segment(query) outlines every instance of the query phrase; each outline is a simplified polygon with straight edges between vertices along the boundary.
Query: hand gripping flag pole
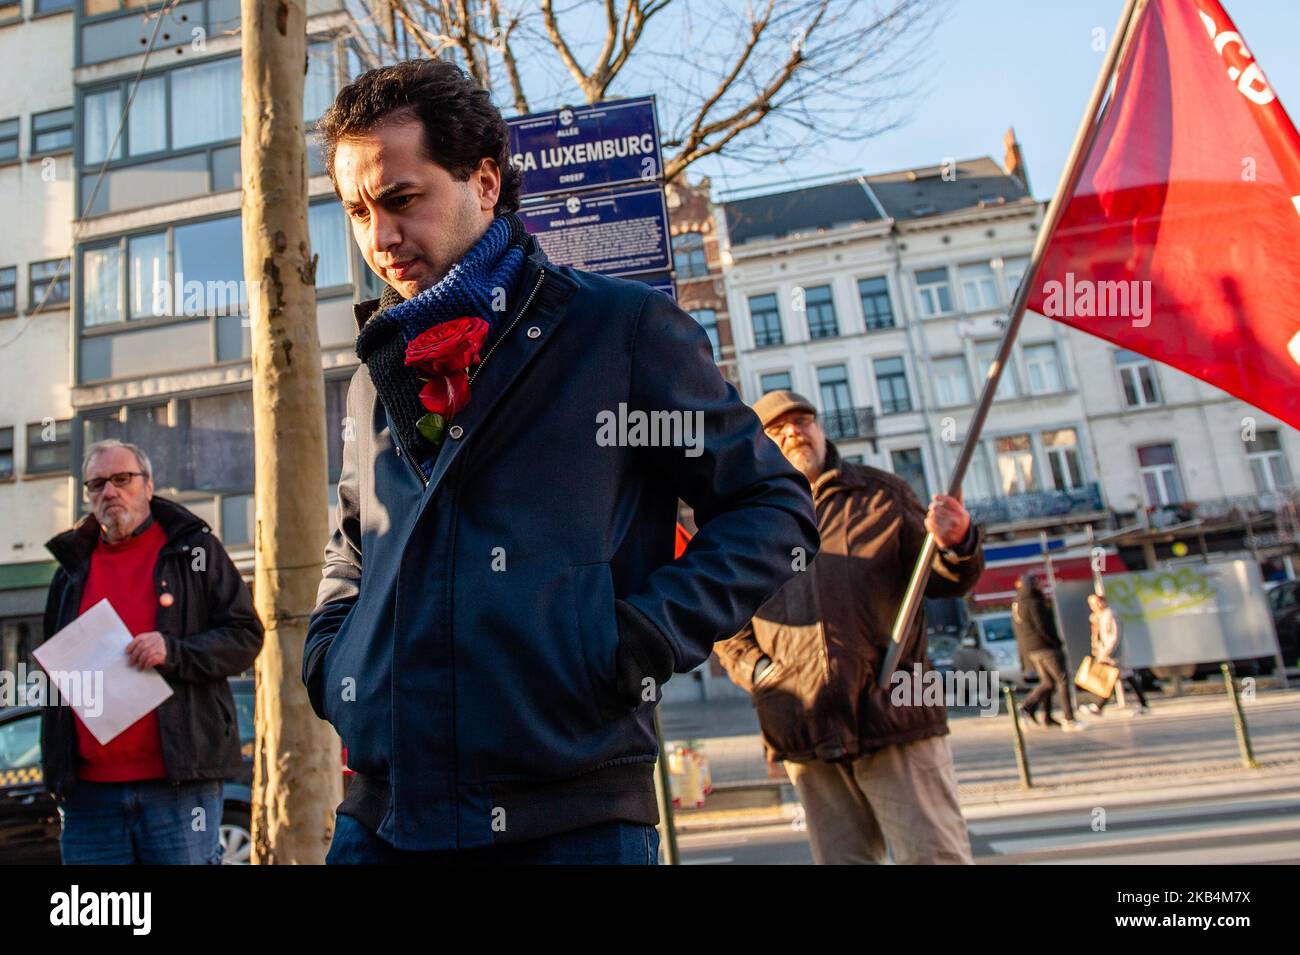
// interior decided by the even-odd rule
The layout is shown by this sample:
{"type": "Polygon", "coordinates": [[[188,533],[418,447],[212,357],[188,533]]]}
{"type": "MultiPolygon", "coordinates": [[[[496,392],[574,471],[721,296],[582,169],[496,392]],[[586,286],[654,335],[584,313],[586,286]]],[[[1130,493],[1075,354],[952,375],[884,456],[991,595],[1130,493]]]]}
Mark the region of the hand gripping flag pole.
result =
{"type": "MultiPolygon", "coordinates": [[[[1127,0],[1125,4],[1070,152],[1055,194],[1048,207],[1043,224],[1037,235],[1033,252],[1011,308],[1005,333],[986,377],[985,383],[948,483],[947,495],[957,496],[1022,322],[1031,290],[1035,285],[1045,249],[1077,184],[1086,158],[1095,140],[1101,108],[1129,38],[1147,0],[1127,0]]],[[[878,687],[888,688],[900,659],[907,648],[907,639],[917,615],[937,550],[937,541],[932,533],[927,532],[892,631],[891,642],[878,675],[878,687]]]]}

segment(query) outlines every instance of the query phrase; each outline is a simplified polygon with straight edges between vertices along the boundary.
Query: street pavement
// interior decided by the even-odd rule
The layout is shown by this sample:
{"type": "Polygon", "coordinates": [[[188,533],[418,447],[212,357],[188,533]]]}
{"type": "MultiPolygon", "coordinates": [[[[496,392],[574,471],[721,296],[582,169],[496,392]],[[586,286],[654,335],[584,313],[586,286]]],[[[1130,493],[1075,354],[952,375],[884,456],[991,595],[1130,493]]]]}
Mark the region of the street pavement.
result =
{"type": "MultiPolygon", "coordinates": [[[[1201,685],[1195,694],[1171,699],[1153,695],[1151,714],[1140,717],[1112,705],[1082,733],[1067,734],[1055,729],[1027,728],[1025,737],[1034,786],[1026,790],[1020,783],[1008,715],[985,717],[954,712],[949,724],[960,793],[977,863],[1207,863],[1300,861],[1300,690],[1260,689],[1243,704],[1258,769],[1242,767],[1230,706],[1221,686],[1201,685]]],[[[693,739],[709,759],[715,790],[702,810],[676,812],[683,864],[805,864],[811,861],[792,787],[769,775],[749,700],[666,705],[661,718],[668,741],[693,739]]]]}

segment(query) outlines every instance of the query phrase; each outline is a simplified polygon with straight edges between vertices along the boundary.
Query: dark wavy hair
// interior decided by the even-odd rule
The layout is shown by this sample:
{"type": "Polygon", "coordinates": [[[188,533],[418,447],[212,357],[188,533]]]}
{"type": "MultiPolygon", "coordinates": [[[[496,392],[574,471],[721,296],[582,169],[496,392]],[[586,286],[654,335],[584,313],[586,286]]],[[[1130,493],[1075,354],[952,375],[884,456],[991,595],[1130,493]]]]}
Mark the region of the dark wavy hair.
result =
{"type": "Polygon", "coordinates": [[[522,175],[511,162],[509,128],[491,99],[491,93],[475,84],[460,67],[441,59],[407,61],[365,72],[339,92],[333,104],[317,123],[325,166],[333,182],[335,149],[341,140],[364,133],[405,113],[423,126],[424,149],[429,159],[446,169],[455,179],[466,182],[485,156],[494,160],[500,169],[501,183],[499,198],[494,211],[497,215],[518,210],[522,175]]]}

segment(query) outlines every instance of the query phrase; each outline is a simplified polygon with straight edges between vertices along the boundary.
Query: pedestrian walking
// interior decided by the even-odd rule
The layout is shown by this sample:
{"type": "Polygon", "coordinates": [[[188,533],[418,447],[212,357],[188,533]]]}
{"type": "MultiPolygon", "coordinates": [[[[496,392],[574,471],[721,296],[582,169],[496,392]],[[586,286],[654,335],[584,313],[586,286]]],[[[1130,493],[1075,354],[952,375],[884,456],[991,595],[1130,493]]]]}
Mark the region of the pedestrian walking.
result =
{"type": "Polygon", "coordinates": [[[956,597],[971,591],[983,569],[982,536],[959,499],[936,494],[926,510],[904,479],[879,469],[844,461],[821,427],[813,404],[793,391],[775,391],[754,405],[766,432],[808,482],[816,508],[822,545],[819,555],[762,606],[746,626],[718,649],[729,678],[752,695],[769,761],[781,760],[804,809],[814,861],[824,864],[953,863],[971,863],[970,841],[960,808],[944,704],[895,689],[929,674],[923,614],[914,623],[893,685],[880,689],[876,677],[891,640],[892,627],[928,530],[939,542],[925,596],[956,597]]]}
{"type": "Polygon", "coordinates": [[[125,651],[130,665],[142,671],[153,668],[169,685],[173,693],[154,710],[102,745],[67,704],[48,699],[42,713],[42,756],[44,779],[62,815],[61,854],[64,864],[219,863],[224,780],[238,774],[243,764],[234,700],[227,680],[251,667],[263,643],[263,631],[248,590],[221,543],[201,518],[177,504],[155,496],[151,461],[143,448],[107,439],[87,447],[81,471],[92,514],[45,544],[58,562],[48,595],[43,629],[46,640],[102,599],[107,599],[133,636],[125,651]]]}
{"type": "Polygon", "coordinates": [[[1038,686],[1020,703],[1020,716],[1031,724],[1038,723],[1036,715],[1040,704],[1043,712],[1042,727],[1059,726],[1066,731],[1076,731],[1083,726],[1073,718],[1069,681],[1063,645],[1052,615],[1036,575],[1028,572],[1018,580],[1016,596],[1011,605],[1013,629],[1021,659],[1033,667],[1039,678],[1038,686]],[[1057,694],[1063,719],[1059,724],[1053,719],[1051,697],[1057,694]]]}
{"type": "MultiPolygon", "coordinates": [[[[1141,683],[1132,669],[1122,666],[1118,661],[1122,639],[1122,624],[1104,596],[1094,593],[1089,596],[1091,639],[1091,651],[1095,661],[1114,665],[1120,669],[1120,679],[1127,683],[1138,701],[1137,715],[1146,715],[1149,709],[1141,683]]],[[[1101,716],[1109,698],[1088,704],[1084,710],[1095,716],[1101,716]]]]}
{"type": "Polygon", "coordinates": [[[344,445],[336,521],[304,652],[303,677],[315,712],[339,730],[355,775],[338,813],[329,863],[429,861],[651,863],[657,860],[654,708],[670,675],[695,668],[790,576],[792,552],[817,553],[817,530],[806,483],[762,435],[759,420],[718,372],[704,329],[668,297],[644,285],[552,264],[517,215],[522,174],[511,160],[509,130],[489,94],[450,61],[435,59],[372,70],[342,89],[320,124],[324,160],[365,261],[385,284],[381,297],[356,307],[358,368],[348,389],[347,414],[356,432],[344,445]],[[678,498],[692,505],[699,531],[674,561],[678,498]]]}

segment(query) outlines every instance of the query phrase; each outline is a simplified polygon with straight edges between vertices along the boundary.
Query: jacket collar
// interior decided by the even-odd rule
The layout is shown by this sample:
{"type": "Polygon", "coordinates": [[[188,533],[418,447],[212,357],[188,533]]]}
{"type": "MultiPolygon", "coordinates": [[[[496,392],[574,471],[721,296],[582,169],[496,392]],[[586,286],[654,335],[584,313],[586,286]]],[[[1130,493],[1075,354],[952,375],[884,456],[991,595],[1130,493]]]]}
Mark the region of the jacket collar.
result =
{"type": "MultiPolygon", "coordinates": [[[[526,243],[526,259],[506,315],[497,322],[501,332],[489,339],[480,372],[473,378],[470,403],[451,423],[461,429],[462,438],[445,436],[422,500],[421,507],[430,499],[461,449],[473,440],[496,404],[523,370],[541,353],[566,315],[568,303],[580,287],[567,268],[553,266],[534,236],[528,235],[526,243]],[[528,313],[520,315],[526,305],[528,313]]],[[[379,305],[379,298],[354,305],[354,314],[360,331],[379,305]]]]}
{"type": "Polygon", "coordinates": [[[495,342],[491,342],[472,384],[470,404],[451,423],[462,428],[460,439],[444,438],[445,445],[437,456],[423,502],[431,499],[456,457],[487,423],[492,410],[517,378],[544,350],[566,316],[568,303],[578,289],[578,283],[564,270],[552,266],[535,238],[530,235],[525,266],[512,303],[495,342]]]}
{"type": "MultiPolygon", "coordinates": [[[[101,530],[98,520],[93,514],[87,514],[70,530],[61,533],[47,541],[45,547],[70,574],[82,568],[99,542],[101,530]]],[[[150,502],[150,512],[163,531],[167,542],[170,543],[196,527],[206,528],[205,522],[183,506],[155,495],[150,502]]]]}

